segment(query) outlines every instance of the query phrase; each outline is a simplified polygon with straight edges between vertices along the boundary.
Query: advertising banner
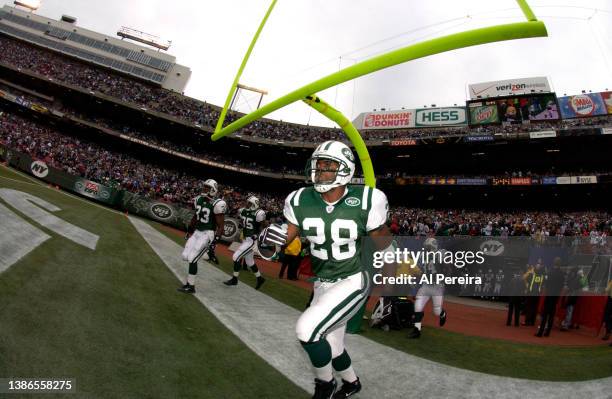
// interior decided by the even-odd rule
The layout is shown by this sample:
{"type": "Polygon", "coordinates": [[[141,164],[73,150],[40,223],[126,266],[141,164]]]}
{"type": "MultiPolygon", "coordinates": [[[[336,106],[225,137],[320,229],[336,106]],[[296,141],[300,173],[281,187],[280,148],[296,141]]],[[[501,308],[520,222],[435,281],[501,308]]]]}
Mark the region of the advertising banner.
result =
{"type": "Polygon", "coordinates": [[[531,177],[518,177],[514,178],[511,178],[510,181],[510,185],[530,185],[532,184],[532,180],[531,177]]]}
{"type": "Polygon", "coordinates": [[[529,134],[531,139],[546,138],[552,138],[556,137],[556,132],[553,130],[545,130],[547,131],[530,132],[529,134]]]}
{"type": "Polygon", "coordinates": [[[570,180],[571,184],[597,184],[597,176],[572,176],[570,180]]]}
{"type": "Polygon", "coordinates": [[[390,145],[393,146],[413,146],[418,144],[417,140],[415,139],[405,139],[403,140],[394,140],[390,142],[390,145]]]}
{"type": "Polygon", "coordinates": [[[456,180],[456,184],[459,185],[487,185],[487,179],[485,178],[457,178],[456,180]]]}
{"type": "Polygon", "coordinates": [[[528,94],[534,92],[551,92],[550,86],[546,77],[533,77],[531,78],[527,78],[506,80],[478,83],[469,85],[470,99],[474,99],[490,97],[519,95],[522,94],[528,94]]]}
{"type": "Polygon", "coordinates": [[[573,96],[559,97],[559,105],[561,113],[561,117],[564,119],[586,117],[602,115],[607,115],[608,110],[600,93],[590,93],[573,96]]]}
{"type": "Polygon", "coordinates": [[[494,136],[490,135],[480,135],[476,136],[467,136],[462,139],[466,142],[493,142],[494,140],[494,136]]]}
{"type": "Polygon", "coordinates": [[[424,108],[416,110],[415,125],[417,127],[455,126],[463,126],[467,125],[467,113],[465,107],[450,107],[446,108],[424,108]]]}
{"type": "Polygon", "coordinates": [[[543,177],[542,180],[542,184],[545,185],[556,185],[557,183],[557,177],[543,177]]]}
{"type": "Polygon", "coordinates": [[[362,120],[361,126],[359,126],[359,129],[367,130],[372,129],[402,129],[415,127],[415,109],[410,110],[392,111],[388,111],[365,113],[357,117],[362,120]]]}
{"type": "Polygon", "coordinates": [[[422,183],[422,184],[431,185],[456,185],[456,178],[448,177],[450,178],[425,178],[422,183]]]}
{"type": "Polygon", "coordinates": [[[560,119],[555,93],[548,93],[546,94],[536,94],[500,99],[496,100],[500,122],[504,122],[517,123],[525,121],[556,120],[560,119]]]}
{"type": "Polygon", "coordinates": [[[185,209],[171,203],[146,198],[128,191],[124,191],[119,205],[123,210],[133,214],[164,223],[181,230],[185,230],[194,215],[194,211],[185,209]]]}
{"type": "Polygon", "coordinates": [[[601,92],[600,94],[603,101],[606,106],[607,112],[608,114],[612,114],[612,92],[608,91],[606,92],[601,92]]]}
{"type": "Polygon", "coordinates": [[[571,184],[571,178],[568,176],[562,176],[556,178],[556,183],[559,185],[571,184]]]}
{"type": "Polygon", "coordinates": [[[486,124],[499,123],[499,119],[496,105],[482,105],[480,106],[474,106],[469,108],[470,118],[470,125],[482,125],[486,124]]]}
{"type": "Polygon", "coordinates": [[[601,133],[605,135],[608,134],[612,134],[612,128],[602,128],[601,131],[601,133]]]}
{"type": "Polygon", "coordinates": [[[117,191],[115,190],[95,182],[85,179],[81,178],[77,178],[71,190],[81,195],[103,202],[111,204],[113,203],[110,201],[112,193],[117,191]]]}

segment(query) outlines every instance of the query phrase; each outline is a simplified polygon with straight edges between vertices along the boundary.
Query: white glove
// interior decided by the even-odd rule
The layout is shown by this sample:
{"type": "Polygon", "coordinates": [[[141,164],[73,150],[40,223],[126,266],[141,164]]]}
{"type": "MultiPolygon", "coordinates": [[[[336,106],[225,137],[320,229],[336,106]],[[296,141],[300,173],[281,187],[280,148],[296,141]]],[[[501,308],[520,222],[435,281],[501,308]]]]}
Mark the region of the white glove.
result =
{"type": "Polygon", "coordinates": [[[288,237],[287,229],[286,225],[281,226],[277,224],[272,224],[261,232],[258,240],[262,245],[267,246],[271,246],[278,245],[280,246],[285,245],[288,237]]]}

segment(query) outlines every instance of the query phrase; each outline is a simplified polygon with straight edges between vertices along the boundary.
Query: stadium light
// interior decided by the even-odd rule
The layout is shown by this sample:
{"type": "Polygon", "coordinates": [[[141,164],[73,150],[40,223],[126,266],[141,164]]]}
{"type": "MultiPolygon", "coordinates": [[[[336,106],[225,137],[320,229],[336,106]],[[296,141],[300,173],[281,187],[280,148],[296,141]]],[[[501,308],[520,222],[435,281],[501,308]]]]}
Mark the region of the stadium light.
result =
{"type": "Polygon", "coordinates": [[[117,36],[121,37],[121,40],[126,39],[132,40],[141,43],[149,45],[160,50],[167,51],[170,47],[173,41],[159,38],[159,37],[128,27],[124,26],[117,32],[117,36]]]}
{"type": "Polygon", "coordinates": [[[34,11],[38,9],[41,5],[41,1],[39,0],[15,0],[14,3],[17,6],[21,6],[30,10],[30,11],[34,11]]]}

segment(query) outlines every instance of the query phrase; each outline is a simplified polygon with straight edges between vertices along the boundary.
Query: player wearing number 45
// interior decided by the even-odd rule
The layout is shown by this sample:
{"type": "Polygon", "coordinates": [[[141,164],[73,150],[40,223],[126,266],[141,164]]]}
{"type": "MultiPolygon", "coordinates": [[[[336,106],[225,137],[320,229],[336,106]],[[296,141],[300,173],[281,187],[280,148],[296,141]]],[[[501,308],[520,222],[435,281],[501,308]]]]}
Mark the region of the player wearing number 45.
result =
{"type": "Polygon", "coordinates": [[[351,359],[343,344],[347,321],[358,311],[367,299],[370,286],[370,277],[360,258],[361,240],[367,236],[379,236],[378,241],[390,236],[386,223],[388,208],[387,198],[382,191],[365,186],[349,185],[355,170],[355,158],[349,147],[339,141],[326,141],[317,147],[308,163],[306,172],[314,186],[300,189],[291,193],[285,201],[284,214],[289,227],[273,225],[265,229],[259,236],[258,244],[265,248],[276,245],[281,246],[291,242],[300,235],[309,240],[313,271],[317,278],[314,284],[314,295],[310,306],[299,318],[296,328],[297,337],[310,359],[315,373],[315,398],[345,398],[361,391],[361,383],[352,366],[351,359]],[[337,391],[337,383],[333,374],[334,370],[342,380],[342,385],[337,391]]]}
{"type": "Polygon", "coordinates": [[[254,257],[254,253],[257,237],[265,223],[266,215],[265,211],[260,208],[258,198],[252,195],[247,198],[245,208],[239,209],[239,214],[243,231],[244,240],[233,255],[234,266],[232,278],[223,283],[229,286],[237,285],[242,260],[244,260],[247,266],[256,276],[256,284],[255,288],[258,289],[262,286],[265,280],[259,271],[255,263],[254,257]]]}
{"type": "Polygon", "coordinates": [[[195,277],[197,273],[197,261],[222,237],[224,226],[224,218],[227,208],[226,202],[222,199],[216,197],[218,193],[218,185],[216,181],[212,179],[208,179],[203,184],[202,194],[194,200],[195,213],[192,219],[186,236],[187,240],[184,250],[182,253],[182,258],[189,263],[187,279],[186,283],[177,290],[186,293],[195,293],[195,277]]]}

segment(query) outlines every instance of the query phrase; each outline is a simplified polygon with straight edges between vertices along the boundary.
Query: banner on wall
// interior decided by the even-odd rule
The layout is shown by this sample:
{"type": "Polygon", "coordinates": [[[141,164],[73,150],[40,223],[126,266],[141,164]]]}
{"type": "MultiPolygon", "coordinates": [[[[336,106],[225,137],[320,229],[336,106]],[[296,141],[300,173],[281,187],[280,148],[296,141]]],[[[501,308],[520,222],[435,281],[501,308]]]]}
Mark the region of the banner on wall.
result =
{"type": "Polygon", "coordinates": [[[564,119],[588,117],[603,115],[607,114],[608,110],[600,93],[590,93],[573,96],[559,97],[559,105],[561,113],[561,117],[564,119]]]}
{"type": "Polygon", "coordinates": [[[428,127],[451,126],[463,126],[467,125],[467,113],[465,107],[449,107],[447,108],[422,108],[416,110],[415,123],[415,127],[428,127]]]}
{"type": "Polygon", "coordinates": [[[553,130],[545,130],[547,131],[530,132],[529,135],[531,139],[546,138],[553,138],[557,135],[555,131],[553,130]]]}
{"type": "Polygon", "coordinates": [[[358,128],[363,130],[380,129],[402,129],[415,127],[415,112],[414,108],[409,110],[393,111],[387,111],[364,113],[360,115],[356,118],[356,121],[361,121],[361,123],[357,123],[358,128]]]}
{"type": "Polygon", "coordinates": [[[477,106],[470,106],[469,110],[470,118],[470,125],[482,125],[486,124],[499,123],[498,113],[496,105],[479,105],[477,106]]]}
{"type": "Polygon", "coordinates": [[[548,81],[546,77],[532,77],[530,78],[525,78],[487,82],[471,84],[468,86],[470,95],[470,99],[474,99],[490,97],[507,96],[527,94],[534,92],[552,92],[548,81]]]}
{"type": "Polygon", "coordinates": [[[612,92],[608,91],[606,92],[601,92],[600,94],[603,101],[606,107],[607,112],[608,114],[612,114],[612,92]]]}

